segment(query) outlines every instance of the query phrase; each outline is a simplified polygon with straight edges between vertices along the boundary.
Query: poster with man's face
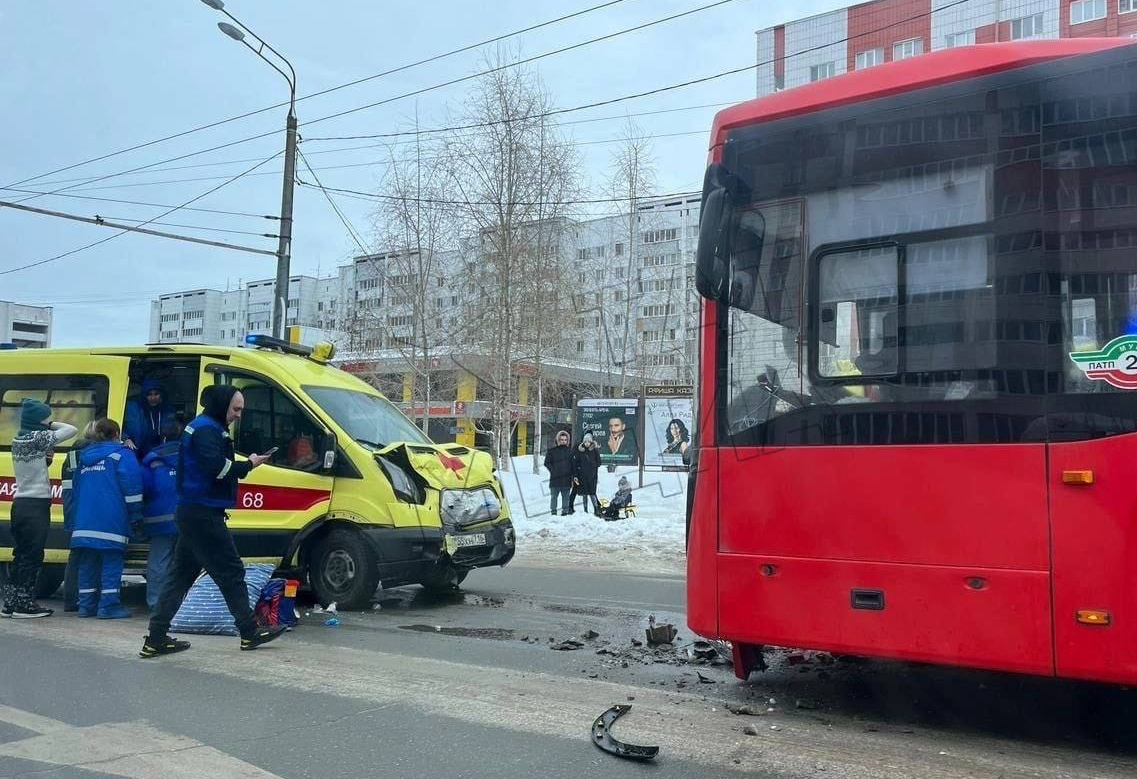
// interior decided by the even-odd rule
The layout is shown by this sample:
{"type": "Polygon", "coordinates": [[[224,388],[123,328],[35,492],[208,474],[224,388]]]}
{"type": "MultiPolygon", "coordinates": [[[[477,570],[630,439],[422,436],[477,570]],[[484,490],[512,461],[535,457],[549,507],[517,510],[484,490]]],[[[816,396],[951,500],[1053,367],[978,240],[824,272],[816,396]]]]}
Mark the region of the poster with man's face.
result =
{"type": "Polygon", "coordinates": [[[586,433],[591,433],[600,455],[600,462],[604,465],[638,465],[639,450],[636,434],[638,426],[638,398],[626,399],[595,399],[583,400],[578,403],[578,423],[573,446],[578,446],[586,433]]]}

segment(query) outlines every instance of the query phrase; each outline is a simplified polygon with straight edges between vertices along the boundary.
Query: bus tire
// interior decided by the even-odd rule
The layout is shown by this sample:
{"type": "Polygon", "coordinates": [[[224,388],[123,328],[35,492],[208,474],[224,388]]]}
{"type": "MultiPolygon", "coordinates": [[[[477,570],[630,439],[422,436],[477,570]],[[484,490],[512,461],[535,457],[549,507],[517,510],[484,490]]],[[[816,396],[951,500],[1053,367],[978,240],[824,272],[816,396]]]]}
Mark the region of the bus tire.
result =
{"type": "Polygon", "coordinates": [[[374,551],[360,533],[346,528],[333,528],[316,543],[309,559],[308,576],[310,584],[318,600],[325,605],[333,603],[346,610],[367,608],[379,584],[378,560],[374,551]]]}
{"type": "Polygon", "coordinates": [[[461,570],[447,562],[439,562],[432,567],[420,583],[427,592],[434,595],[444,595],[456,592],[468,574],[469,570],[461,570]]]}
{"type": "MultiPolygon", "coordinates": [[[[59,589],[63,582],[66,566],[65,564],[44,564],[40,568],[33,597],[45,599],[54,595],[59,589]]],[[[0,585],[9,583],[11,563],[0,564],[0,585]]]]}

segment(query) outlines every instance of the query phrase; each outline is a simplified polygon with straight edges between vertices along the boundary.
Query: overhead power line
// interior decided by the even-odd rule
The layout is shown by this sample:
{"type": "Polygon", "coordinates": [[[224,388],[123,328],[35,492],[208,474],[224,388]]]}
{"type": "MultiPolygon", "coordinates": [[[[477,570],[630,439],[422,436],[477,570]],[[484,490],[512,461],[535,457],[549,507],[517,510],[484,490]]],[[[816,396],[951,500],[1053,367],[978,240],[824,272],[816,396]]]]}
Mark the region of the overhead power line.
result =
{"type": "MultiPolygon", "coordinates": [[[[0,201],[0,208],[6,208],[82,222],[99,226],[114,228],[126,231],[179,240],[253,253],[275,256],[276,252],[176,234],[123,224],[101,216],[89,217],[35,207],[22,204],[4,201],[0,201]]],[[[165,224],[152,221],[145,224],[165,224]]],[[[210,228],[194,228],[198,229],[212,229],[210,228]]],[[[185,225],[180,225],[184,227],[193,227],[185,225]]]]}
{"type": "Polygon", "coordinates": [[[358,247],[364,254],[368,254],[368,250],[358,233],[345,215],[344,215],[331,195],[323,186],[314,170],[303,153],[298,151],[300,157],[305,167],[312,176],[316,183],[316,186],[322,191],[335,213],[350,235],[358,247]]]}
{"type": "MultiPolygon", "coordinates": [[[[699,7],[560,48],[433,85],[353,108],[341,111],[302,123],[302,128],[400,100],[471,80],[502,70],[533,62],[548,57],[634,32],[732,2],[737,0],[718,0],[699,7]]],[[[124,170],[91,178],[82,183],[74,184],[49,193],[54,194],[81,186],[205,154],[278,134],[284,131],[277,129],[233,141],[124,170]]],[[[516,120],[570,112],[592,106],[585,106],[575,109],[564,109],[530,117],[521,117],[516,120]]],[[[606,105],[637,97],[619,98],[594,104],[594,106],[606,105]]],[[[646,94],[652,94],[668,89],[664,88],[646,94]]],[[[32,199],[38,196],[32,196],[23,200],[32,199]]]]}
{"type": "MultiPolygon", "coordinates": [[[[518,30],[500,35],[378,73],[341,84],[313,93],[295,98],[297,102],[321,96],[430,63],[510,38],[591,13],[621,3],[625,0],[609,0],[599,4],[518,30]]],[[[9,189],[62,172],[199,132],[289,105],[288,101],[273,105],[213,122],[78,162],[13,183],[4,188],[9,189]]]]}
{"type": "MultiPolygon", "coordinates": [[[[0,190],[65,198],[77,199],[161,208],[177,208],[179,207],[168,204],[94,196],[86,196],[72,192],[64,193],[51,193],[34,190],[6,188],[0,188],[0,190]]],[[[192,207],[183,207],[179,210],[233,216],[255,218],[278,221],[280,216],[226,210],[192,207]]],[[[243,162],[249,162],[254,160],[246,160],[243,162]]]]}
{"type": "MultiPolygon", "coordinates": [[[[172,208],[148,220],[143,221],[136,225],[122,228],[119,232],[77,248],[47,258],[4,270],[0,270],[0,275],[5,275],[41,266],[78,253],[110,241],[132,231],[136,232],[142,227],[165,217],[200,200],[251,173],[258,168],[276,158],[281,153],[277,152],[248,169],[215,186],[180,205],[172,208]]],[[[264,251],[267,255],[275,255],[275,252],[264,251]]],[[[18,206],[20,204],[6,204],[7,207],[18,206]]],[[[32,207],[23,206],[24,210],[32,207]]],[[[262,250],[251,250],[259,252],[262,250]]]]}
{"type": "MultiPolygon", "coordinates": [[[[323,189],[327,192],[346,194],[379,201],[390,201],[409,202],[438,205],[489,206],[500,205],[495,201],[466,201],[411,197],[364,192],[345,188],[327,187],[318,187],[297,177],[297,183],[306,187],[323,189]]],[[[623,203],[635,200],[653,200],[680,197],[690,193],[691,189],[680,192],[657,195],[649,197],[626,197],[583,199],[558,201],[509,201],[512,206],[559,206],[613,203],[623,203]]]]}

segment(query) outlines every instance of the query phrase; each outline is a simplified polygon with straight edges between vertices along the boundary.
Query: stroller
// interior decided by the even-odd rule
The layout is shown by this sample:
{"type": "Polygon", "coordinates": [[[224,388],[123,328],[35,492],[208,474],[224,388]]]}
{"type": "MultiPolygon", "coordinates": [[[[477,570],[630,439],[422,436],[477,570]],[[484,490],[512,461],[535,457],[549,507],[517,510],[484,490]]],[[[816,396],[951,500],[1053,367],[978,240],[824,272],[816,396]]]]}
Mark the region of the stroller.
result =
{"type": "Polygon", "coordinates": [[[618,490],[611,500],[603,503],[601,513],[602,518],[606,521],[613,521],[630,516],[634,516],[634,507],[632,503],[632,490],[626,477],[621,477],[618,482],[618,490]]]}

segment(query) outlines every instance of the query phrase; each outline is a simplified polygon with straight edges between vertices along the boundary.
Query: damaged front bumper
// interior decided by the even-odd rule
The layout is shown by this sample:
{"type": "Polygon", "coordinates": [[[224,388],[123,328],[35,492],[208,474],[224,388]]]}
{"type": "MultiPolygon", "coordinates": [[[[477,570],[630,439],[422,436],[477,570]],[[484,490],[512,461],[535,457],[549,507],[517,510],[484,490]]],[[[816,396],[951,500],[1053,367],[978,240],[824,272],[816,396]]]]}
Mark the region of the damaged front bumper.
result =
{"type": "Polygon", "coordinates": [[[516,534],[511,521],[507,520],[501,522],[469,528],[444,527],[439,533],[442,548],[455,566],[461,569],[469,569],[492,566],[504,566],[513,558],[516,547],[516,534]]]}

